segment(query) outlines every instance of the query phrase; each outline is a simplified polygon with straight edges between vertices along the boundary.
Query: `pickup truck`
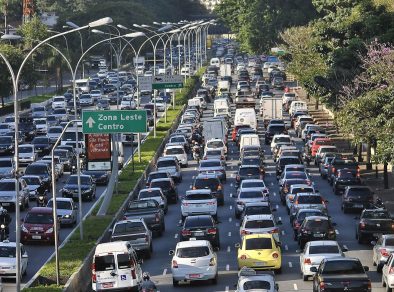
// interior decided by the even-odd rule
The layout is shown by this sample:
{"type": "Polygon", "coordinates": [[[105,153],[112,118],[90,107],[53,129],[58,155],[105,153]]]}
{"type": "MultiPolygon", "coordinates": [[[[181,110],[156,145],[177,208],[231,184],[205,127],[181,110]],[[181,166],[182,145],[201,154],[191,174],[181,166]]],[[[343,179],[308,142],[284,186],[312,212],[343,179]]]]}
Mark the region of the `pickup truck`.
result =
{"type": "Polygon", "coordinates": [[[150,199],[152,200],[142,200],[144,201],[136,200],[130,201],[124,212],[124,219],[143,218],[146,224],[151,231],[156,232],[161,236],[164,231],[165,231],[164,212],[156,200],[150,199]]]}
{"type": "Polygon", "coordinates": [[[359,259],[346,257],[342,258],[338,257],[336,258],[329,258],[323,259],[318,268],[314,267],[310,267],[310,271],[315,273],[313,280],[313,292],[324,291],[324,292],[343,291],[372,292],[371,282],[366,273],[370,269],[366,266],[363,267],[359,259]]]}
{"type": "Polygon", "coordinates": [[[356,237],[360,243],[367,239],[373,239],[373,240],[377,239],[380,235],[385,234],[394,234],[394,220],[390,218],[390,216],[387,210],[378,208],[380,209],[364,209],[360,216],[360,220],[356,228],[356,237]]]}
{"type": "Polygon", "coordinates": [[[254,95],[252,92],[248,92],[238,91],[236,94],[235,100],[236,108],[243,108],[247,107],[254,108],[256,104],[256,100],[254,95]]]}
{"type": "Polygon", "coordinates": [[[343,168],[351,169],[355,169],[359,174],[359,167],[358,163],[353,156],[346,156],[342,155],[338,154],[340,155],[335,156],[330,165],[327,172],[327,179],[330,184],[333,185],[336,176],[339,169],[345,169],[343,168]]]}

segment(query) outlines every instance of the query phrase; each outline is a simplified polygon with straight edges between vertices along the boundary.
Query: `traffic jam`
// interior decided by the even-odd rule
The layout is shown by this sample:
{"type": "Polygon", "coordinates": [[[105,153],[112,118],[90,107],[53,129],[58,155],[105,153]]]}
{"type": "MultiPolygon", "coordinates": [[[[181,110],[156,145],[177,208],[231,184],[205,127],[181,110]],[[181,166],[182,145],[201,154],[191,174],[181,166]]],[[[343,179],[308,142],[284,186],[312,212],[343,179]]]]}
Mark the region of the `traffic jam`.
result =
{"type": "Polygon", "coordinates": [[[92,290],[99,291],[116,289],[140,288],[144,291],[196,291],[201,288],[211,291],[382,291],[390,291],[394,284],[394,259],[390,252],[394,249],[394,222],[379,200],[374,200],[374,193],[360,177],[360,166],[351,153],[346,153],[337,147],[324,126],[317,124],[308,110],[307,102],[301,99],[291,82],[286,81],[285,64],[275,56],[249,56],[237,52],[237,44],[227,40],[218,40],[213,46],[213,55],[202,77],[201,86],[189,100],[176,130],[171,133],[153,171],[146,175],[146,188],[140,190],[138,197],[129,202],[123,217],[111,230],[110,242],[99,244],[96,248],[92,266],[92,290]]]}

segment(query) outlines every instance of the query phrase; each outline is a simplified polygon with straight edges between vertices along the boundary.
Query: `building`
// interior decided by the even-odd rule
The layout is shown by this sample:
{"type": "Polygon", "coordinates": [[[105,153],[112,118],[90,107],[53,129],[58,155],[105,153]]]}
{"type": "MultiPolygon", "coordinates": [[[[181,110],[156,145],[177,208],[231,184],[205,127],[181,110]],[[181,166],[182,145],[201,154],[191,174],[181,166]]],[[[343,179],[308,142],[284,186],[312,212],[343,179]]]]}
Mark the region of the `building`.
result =
{"type": "Polygon", "coordinates": [[[214,9],[216,5],[220,3],[220,0],[199,0],[206,8],[208,10],[212,12],[214,9]]]}

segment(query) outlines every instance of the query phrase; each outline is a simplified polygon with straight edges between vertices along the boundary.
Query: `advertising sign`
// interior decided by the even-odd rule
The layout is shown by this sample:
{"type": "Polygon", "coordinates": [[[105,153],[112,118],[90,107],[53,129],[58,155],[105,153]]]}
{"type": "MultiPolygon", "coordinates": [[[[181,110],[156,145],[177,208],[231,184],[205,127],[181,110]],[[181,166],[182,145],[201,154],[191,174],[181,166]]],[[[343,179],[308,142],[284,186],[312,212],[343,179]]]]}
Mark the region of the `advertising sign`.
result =
{"type": "Polygon", "coordinates": [[[87,160],[88,170],[111,170],[111,134],[85,134],[85,144],[87,147],[87,160]]]}

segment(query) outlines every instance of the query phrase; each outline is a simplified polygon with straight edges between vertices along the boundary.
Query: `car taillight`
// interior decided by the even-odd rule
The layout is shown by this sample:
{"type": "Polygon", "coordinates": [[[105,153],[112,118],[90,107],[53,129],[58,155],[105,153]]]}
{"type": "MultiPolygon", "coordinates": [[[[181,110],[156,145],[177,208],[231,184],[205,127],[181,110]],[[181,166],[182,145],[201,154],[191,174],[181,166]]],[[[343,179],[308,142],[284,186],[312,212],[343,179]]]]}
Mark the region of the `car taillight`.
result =
{"type": "Polygon", "coordinates": [[[250,232],[245,230],[241,230],[241,235],[245,235],[250,234],[250,232]]]}
{"type": "Polygon", "coordinates": [[[237,182],[238,181],[240,180],[240,176],[238,174],[236,177],[237,182]]]}
{"type": "Polygon", "coordinates": [[[271,234],[278,233],[279,233],[279,229],[278,228],[274,228],[276,229],[273,229],[269,231],[267,232],[271,234]]]}
{"type": "Polygon", "coordinates": [[[247,259],[247,255],[241,255],[240,259],[244,260],[247,259]]]}
{"type": "Polygon", "coordinates": [[[182,205],[185,206],[189,206],[189,203],[185,202],[182,202],[182,205]]]}
{"type": "Polygon", "coordinates": [[[184,237],[185,236],[191,235],[191,231],[189,230],[182,230],[181,233],[184,237]]]}
{"type": "Polygon", "coordinates": [[[207,205],[216,205],[216,201],[210,201],[212,202],[207,202],[207,205]]]}
{"type": "Polygon", "coordinates": [[[360,229],[364,229],[366,226],[366,225],[362,220],[359,224],[360,229]]]}
{"type": "Polygon", "coordinates": [[[389,270],[389,274],[394,274],[394,267],[391,267],[389,270]]]}
{"type": "Polygon", "coordinates": [[[383,248],[381,249],[380,250],[381,255],[385,257],[389,257],[389,254],[387,250],[383,248]]]}
{"type": "Polygon", "coordinates": [[[220,185],[218,185],[217,190],[222,190],[222,186],[220,185]]]}
{"type": "Polygon", "coordinates": [[[297,222],[296,223],[295,221],[294,226],[297,230],[300,226],[301,225],[297,222]]]}
{"type": "Polygon", "coordinates": [[[237,205],[244,205],[244,202],[242,201],[237,201],[237,205]]]}
{"type": "Polygon", "coordinates": [[[320,285],[320,290],[323,291],[324,291],[326,286],[325,282],[320,282],[319,287],[320,285]]]}
{"type": "Polygon", "coordinates": [[[226,158],[223,156],[221,156],[221,160],[224,160],[226,158]]]}
{"type": "Polygon", "coordinates": [[[155,217],[155,221],[158,222],[160,221],[160,217],[159,214],[156,214],[155,217]]]}
{"type": "Polygon", "coordinates": [[[192,189],[195,190],[196,190],[196,187],[194,185],[192,189]]]}
{"type": "Polygon", "coordinates": [[[172,268],[178,268],[178,265],[176,260],[173,260],[172,263],[172,268]]]}
{"type": "Polygon", "coordinates": [[[92,273],[92,282],[94,282],[95,283],[97,279],[96,276],[95,268],[95,264],[93,263],[91,267],[92,273]]]}
{"type": "Polygon", "coordinates": [[[332,169],[332,173],[335,173],[336,169],[334,166],[332,169]]]}
{"type": "Polygon", "coordinates": [[[304,260],[304,264],[308,264],[311,265],[312,263],[311,264],[311,259],[309,258],[305,258],[304,260]]]}
{"type": "Polygon", "coordinates": [[[211,229],[208,229],[207,233],[210,234],[216,234],[217,232],[218,231],[214,228],[209,228],[211,229]]]}
{"type": "Polygon", "coordinates": [[[125,216],[123,216],[123,220],[127,220],[127,217],[125,216]]]}
{"type": "Polygon", "coordinates": [[[216,262],[215,258],[211,258],[210,261],[209,266],[215,266],[216,262]]]}
{"type": "Polygon", "coordinates": [[[280,255],[276,252],[275,251],[272,255],[273,258],[277,259],[279,256],[280,255]]]}
{"type": "MultiPolygon", "coordinates": [[[[132,267],[131,272],[132,279],[136,279],[136,272],[134,267],[133,269],[132,267]]],[[[132,266],[132,263],[131,264],[132,266]]]]}

